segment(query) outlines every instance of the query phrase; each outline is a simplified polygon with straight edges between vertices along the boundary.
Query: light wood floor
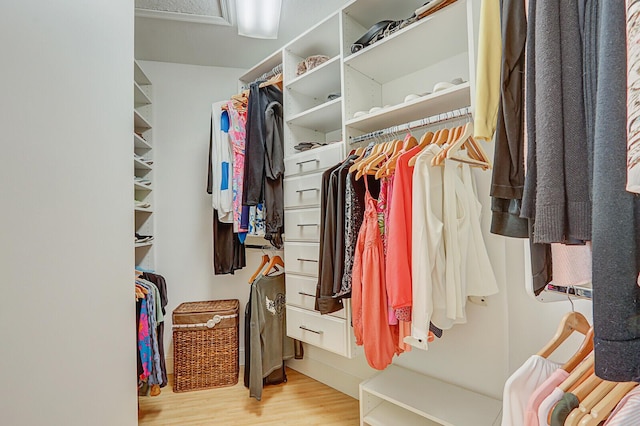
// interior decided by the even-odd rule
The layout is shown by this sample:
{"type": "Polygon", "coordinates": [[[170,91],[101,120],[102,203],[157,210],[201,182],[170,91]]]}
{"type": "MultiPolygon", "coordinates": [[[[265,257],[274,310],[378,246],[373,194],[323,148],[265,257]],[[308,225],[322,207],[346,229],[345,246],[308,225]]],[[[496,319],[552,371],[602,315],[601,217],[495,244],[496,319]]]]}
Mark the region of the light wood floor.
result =
{"type": "Polygon", "coordinates": [[[179,393],[172,393],[171,375],[168,384],[157,397],[139,397],[139,425],[204,425],[229,426],[286,425],[355,426],[359,424],[359,408],[358,401],[294,370],[288,368],[287,373],[288,382],[284,384],[265,386],[261,402],[249,397],[249,390],[243,386],[243,373],[240,371],[239,382],[236,386],[208,390],[179,393]]]}

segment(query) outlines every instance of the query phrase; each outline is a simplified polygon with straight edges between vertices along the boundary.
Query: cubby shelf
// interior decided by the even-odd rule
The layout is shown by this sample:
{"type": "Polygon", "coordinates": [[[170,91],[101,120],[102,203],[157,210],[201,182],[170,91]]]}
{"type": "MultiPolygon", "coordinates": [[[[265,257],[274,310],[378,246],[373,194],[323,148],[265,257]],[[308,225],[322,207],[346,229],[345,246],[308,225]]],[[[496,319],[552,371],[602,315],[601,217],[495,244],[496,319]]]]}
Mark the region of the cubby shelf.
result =
{"type": "Polygon", "coordinates": [[[152,146],[145,140],[141,137],[135,133],[134,134],[134,147],[135,149],[148,150],[152,149],[152,146]]]}
{"type": "Polygon", "coordinates": [[[138,83],[134,82],[134,104],[136,107],[151,104],[151,100],[149,97],[138,83]]]}
{"type": "Polygon", "coordinates": [[[339,129],[341,125],[342,107],[341,98],[337,98],[295,115],[287,120],[287,123],[325,133],[339,129]]]}
{"type": "Polygon", "coordinates": [[[388,36],[370,46],[347,57],[344,61],[345,65],[352,68],[369,77],[380,84],[384,84],[427,67],[468,50],[466,2],[459,1],[388,36]],[[459,31],[452,31],[451,28],[459,28],[459,31]],[[415,50],[408,52],[408,48],[415,50]]]}
{"type": "Polygon", "coordinates": [[[135,158],[134,159],[134,168],[137,170],[152,170],[152,166],[135,158]]]}
{"type": "Polygon", "coordinates": [[[340,92],[340,56],[336,56],[328,61],[313,69],[297,77],[287,84],[286,88],[301,94],[315,98],[325,99],[328,94],[332,92],[340,92]]]}

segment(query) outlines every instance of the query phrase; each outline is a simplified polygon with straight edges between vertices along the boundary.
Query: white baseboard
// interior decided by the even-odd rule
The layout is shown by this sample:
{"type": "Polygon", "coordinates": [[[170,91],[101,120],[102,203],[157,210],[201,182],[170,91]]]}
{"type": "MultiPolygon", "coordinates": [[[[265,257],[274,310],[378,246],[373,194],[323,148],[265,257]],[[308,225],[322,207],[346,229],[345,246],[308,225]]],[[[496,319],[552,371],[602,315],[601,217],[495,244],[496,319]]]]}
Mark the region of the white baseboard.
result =
{"type": "Polygon", "coordinates": [[[287,361],[287,366],[299,372],[331,387],[356,399],[359,399],[359,383],[363,381],[362,378],[349,374],[344,371],[310,357],[305,354],[304,359],[300,360],[291,360],[287,361]]]}

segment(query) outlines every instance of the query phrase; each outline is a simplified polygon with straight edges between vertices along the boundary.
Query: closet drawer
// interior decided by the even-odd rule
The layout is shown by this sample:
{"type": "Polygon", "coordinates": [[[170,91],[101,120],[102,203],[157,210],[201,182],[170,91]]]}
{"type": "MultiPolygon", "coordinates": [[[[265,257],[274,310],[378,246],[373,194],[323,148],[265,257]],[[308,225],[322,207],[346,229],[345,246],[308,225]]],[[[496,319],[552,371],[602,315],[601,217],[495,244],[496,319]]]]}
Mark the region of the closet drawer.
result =
{"type": "Polygon", "coordinates": [[[308,241],[319,242],[320,232],[320,208],[311,208],[313,209],[295,210],[288,210],[284,212],[285,222],[285,235],[286,241],[308,241]]]}
{"type": "MultiPolygon", "coordinates": [[[[286,279],[286,292],[287,304],[313,311],[315,306],[315,298],[317,282],[317,278],[306,277],[287,274],[286,279]]],[[[342,309],[329,315],[341,318],[346,318],[346,309],[342,309]]]]}
{"type": "Polygon", "coordinates": [[[293,338],[335,353],[342,355],[346,355],[347,348],[346,323],[344,319],[337,318],[305,310],[295,307],[287,306],[287,335],[293,338]]]}
{"type": "Polygon", "coordinates": [[[292,208],[310,206],[320,206],[322,178],[322,173],[315,173],[313,174],[290,178],[286,178],[284,181],[284,208],[292,208]]]}
{"type": "Polygon", "coordinates": [[[285,242],[284,247],[284,260],[286,267],[286,272],[291,273],[317,277],[318,273],[319,245],[318,243],[295,243],[285,242]]]}
{"type": "Polygon", "coordinates": [[[285,166],[285,176],[290,176],[298,174],[312,172],[326,169],[340,162],[343,158],[343,143],[335,143],[327,146],[299,153],[287,158],[284,162],[285,166]]]}

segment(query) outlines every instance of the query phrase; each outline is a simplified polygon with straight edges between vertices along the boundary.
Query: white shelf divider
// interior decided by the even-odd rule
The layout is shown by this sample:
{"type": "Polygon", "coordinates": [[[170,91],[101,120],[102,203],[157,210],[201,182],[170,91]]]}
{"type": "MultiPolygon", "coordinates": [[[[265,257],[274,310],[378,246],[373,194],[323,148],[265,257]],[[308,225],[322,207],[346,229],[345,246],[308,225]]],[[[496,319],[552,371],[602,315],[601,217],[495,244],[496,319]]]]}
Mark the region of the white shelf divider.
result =
{"type": "Polygon", "coordinates": [[[150,208],[144,208],[136,207],[134,208],[135,212],[146,213],[153,213],[153,210],[150,208]]]}
{"type": "Polygon", "coordinates": [[[288,119],[287,123],[292,124],[314,130],[320,132],[325,133],[339,129],[341,125],[342,106],[341,102],[341,98],[337,98],[300,113],[288,119]]]}
{"type": "Polygon", "coordinates": [[[144,191],[151,191],[153,190],[151,186],[143,185],[139,183],[134,181],[134,188],[135,190],[144,191]]]}
{"type": "Polygon", "coordinates": [[[144,72],[142,70],[137,62],[138,61],[134,61],[134,80],[137,84],[142,85],[149,85],[152,83],[151,82],[144,72]]]}
{"type": "Polygon", "coordinates": [[[149,241],[147,242],[139,243],[135,243],[135,247],[136,249],[139,248],[149,247],[153,245],[153,241],[149,241]]]}

